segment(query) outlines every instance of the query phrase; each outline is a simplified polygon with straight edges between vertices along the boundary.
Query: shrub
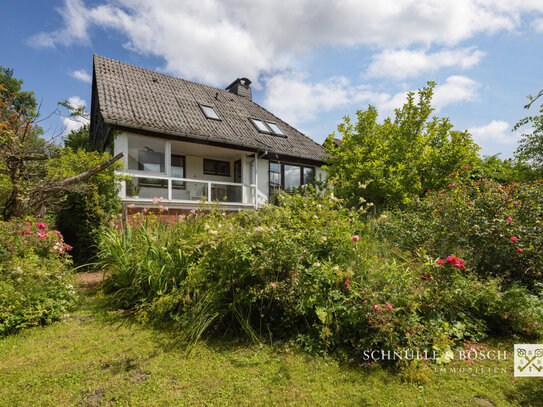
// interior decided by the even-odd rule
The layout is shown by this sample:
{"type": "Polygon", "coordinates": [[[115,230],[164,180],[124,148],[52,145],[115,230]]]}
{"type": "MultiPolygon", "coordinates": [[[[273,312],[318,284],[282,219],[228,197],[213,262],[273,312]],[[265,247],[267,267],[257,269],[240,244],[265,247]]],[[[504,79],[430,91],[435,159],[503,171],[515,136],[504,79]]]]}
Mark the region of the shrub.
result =
{"type": "Polygon", "coordinates": [[[62,237],[58,231],[50,230],[44,222],[34,222],[13,221],[0,223],[0,337],[26,327],[46,324],[58,319],[64,315],[73,302],[75,293],[73,287],[74,281],[70,266],[71,260],[67,252],[71,248],[63,242],[62,237]]]}
{"type": "Polygon", "coordinates": [[[478,181],[460,181],[453,179],[444,190],[429,192],[426,197],[411,204],[405,210],[389,213],[377,220],[375,224],[381,235],[395,242],[404,249],[414,251],[421,249],[433,257],[443,257],[454,253],[467,261],[473,270],[483,277],[500,276],[504,278],[507,285],[516,281],[535,289],[539,282],[543,281],[543,183],[540,181],[532,183],[513,183],[507,186],[503,186],[494,181],[485,179],[478,181]]]}
{"type": "Polygon", "coordinates": [[[280,196],[280,206],[267,206],[256,212],[249,211],[227,215],[215,210],[208,214],[191,213],[172,226],[153,214],[142,214],[140,219],[123,233],[113,228],[104,231],[100,252],[104,269],[111,273],[104,287],[114,304],[134,310],[139,321],[164,324],[180,329],[182,339],[191,344],[205,332],[209,334],[242,333],[255,340],[283,340],[295,338],[306,350],[314,352],[338,352],[359,355],[367,349],[427,349],[465,339],[478,340],[508,317],[511,329],[527,334],[536,334],[543,317],[542,305],[535,298],[533,312],[516,319],[516,310],[501,290],[499,277],[482,282],[470,271],[453,265],[461,260],[441,265],[424,256],[414,259],[376,239],[357,211],[345,209],[331,194],[320,197],[310,191],[304,195],[280,196]],[[502,308],[492,306],[497,299],[502,308]]]}

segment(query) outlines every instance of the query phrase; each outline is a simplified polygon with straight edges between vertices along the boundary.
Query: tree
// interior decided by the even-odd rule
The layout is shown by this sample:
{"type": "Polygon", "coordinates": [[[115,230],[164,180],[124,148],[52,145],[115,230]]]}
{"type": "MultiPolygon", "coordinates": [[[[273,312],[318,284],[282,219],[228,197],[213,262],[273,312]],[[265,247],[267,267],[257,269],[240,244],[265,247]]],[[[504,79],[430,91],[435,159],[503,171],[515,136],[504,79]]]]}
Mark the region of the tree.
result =
{"type": "Polygon", "coordinates": [[[83,188],[85,181],[95,174],[110,166],[122,157],[121,154],[67,177],[50,177],[47,171],[47,162],[58,147],[54,142],[54,137],[47,141],[40,137],[43,131],[39,125],[40,114],[35,98],[31,92],[25,92],[21,91],[22,81],[13,78],[12,71],[0,68],[0,132],[0,217],[6,220],[29,213],[36,213],[48,206],[53,206],[61,194],[67,191],[83,188]]]}
{"type": "Polygon", "coordinates": [[[432,112],[431,101],[435,84],[429,81],[427,86],[417,92],[417,101],[413,92],[408,93],[406,102],[402,108],[395,110],[394,118],[386,118],[383,123],[378,123],[377,109],[371,105],[364,111],[357,111],[357,121],[353,124],[347,115],[337,129],[342,136],[341,143],[334,142],[334,134],[329,135],[324,145],[330,155],[327,167],[329,174],[329,178],[333,180],[336,195],[346,199],[353,205],[359,204],[360,197],[379,206],[395,206],[404,204],[414,197],[422,195],[426,191],[440,188],[447,184],[449,175],[473,163],[477,159],[479,147],[473,142],[469,133],[454,130],[448,118],[429,117],[432,112]]]}
{"type": "MultiPolygon", "coordinates": [[[[65,241],[73,247],[71,254],[77,264],[86,264],[90,262],[96,253],[100,227],[121,211],[121,205],[120,198],[118,194],[119,184],[114,170],[123,167],[117,163],[89,178],[86,182],[84,190],[68,191],[63,197],[63,201],[56,211],[56,226],[63,236],[65,241]]],[[[53,177],[68,177],[101,163],[109,158],[108,153],[95,151],[90,141],[89,126],[83,126],[67,135],[64,141],[65,148],[59,149],[58,153],[49,161],[48,166],[49,175],[53,177]]]]}
{"type": "MultiPolygon", "coordinates": [[[[516,152],[517,157],[524,159],[531,163],[538,171],[540,177],[543,173],[543,104],[541,104],[538,115],[528,116],[522,119],[513,127],[513,132],[526,125],[530,124],[533,132],[529,133],[523,134],[516,152]]],[[[543,89],[535,97],[531,96],[527,96],[530,102],[524,106],[526,109],[530,109],[537,99],[543,96],[543,89]]]]}

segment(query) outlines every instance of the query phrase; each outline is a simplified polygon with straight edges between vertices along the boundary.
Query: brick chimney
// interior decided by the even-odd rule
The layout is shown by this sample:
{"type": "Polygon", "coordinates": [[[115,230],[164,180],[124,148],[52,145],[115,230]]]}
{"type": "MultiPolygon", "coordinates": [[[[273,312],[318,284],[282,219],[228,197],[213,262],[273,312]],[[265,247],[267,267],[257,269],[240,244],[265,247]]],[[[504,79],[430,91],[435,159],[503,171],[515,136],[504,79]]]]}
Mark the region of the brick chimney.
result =
{"type": "Polygon", "coordinates": [[[247,98],[252,101],[252,94],[250,86],[251,82],[248,78],[238,78],[230,84],[226,89],[228,91],[236,95],[247,98]]]}

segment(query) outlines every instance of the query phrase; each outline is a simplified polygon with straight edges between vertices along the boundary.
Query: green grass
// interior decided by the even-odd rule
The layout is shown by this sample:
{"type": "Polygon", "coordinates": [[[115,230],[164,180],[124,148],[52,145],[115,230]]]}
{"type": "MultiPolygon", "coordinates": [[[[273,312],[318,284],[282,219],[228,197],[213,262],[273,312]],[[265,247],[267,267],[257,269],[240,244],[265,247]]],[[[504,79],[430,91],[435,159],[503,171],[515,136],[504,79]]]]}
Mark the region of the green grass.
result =
{"type": "MultiPolygon", "coordinates": [[[[476,362],[477,368],[506,368],[506,373],[433,373],[429,384],[421,385],[401,382],[399,375],[378,366],[362,367],[357,363],[343,364],[334,359],[307,355],[291,347],[250,344],[230,341],[200,342],[189,357],[176,344],[176,338],[170,334],[130,323],[130,319],[105,307],[99,293],[87,292],[76,310],[65,320],[46,327],[30,329],[0,341],[0,406],[46,406],[101,405],[105,406],[262,405],[307,405],[402,406],[543,405],[543,378],[513,378],[512,360],[476,362]]],[[[468,368],[467,362],[461,361],[452,366],[468,368]]],[[[512,341],[505,348],[512,351],[512,341]]]]}

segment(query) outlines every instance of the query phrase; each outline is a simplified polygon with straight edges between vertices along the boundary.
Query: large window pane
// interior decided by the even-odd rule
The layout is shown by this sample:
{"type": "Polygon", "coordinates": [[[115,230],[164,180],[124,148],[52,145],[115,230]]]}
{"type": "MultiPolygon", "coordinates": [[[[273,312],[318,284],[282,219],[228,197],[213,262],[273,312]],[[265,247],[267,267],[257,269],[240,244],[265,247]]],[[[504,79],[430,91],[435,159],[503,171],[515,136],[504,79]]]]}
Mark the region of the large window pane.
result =
{"type": "Polygon", "coordinates": [[[128,135],[128,169],[131,170],[143,171],[155,173],[165,173],[165,140],[132,135],[128,135]]]}
{"type": "Polygon", "coordinates": [[[292,190],[300,187],[301,175],[301,167],[292,165],[284,165],[284,187],[286,191],[292,191],[292,190]]]}
{"type": "Polygon", "coordinates": [[[166,199],[168,196],[168,189],[166,180],[162,180],[150,178],[140,178],[134,177],[131,181],[127,181],[127,188],[126,193],[127,197],[132,198],[137,198],[152,199],[156,197],[162,197],[166,199]]]}
{"type": "Polygon", "coordinates": [[[303,172],[303,184],[307,185],[312,184],[314,183],[315,177],[315,169],[312,167],[304,167],[303,172]]]}

